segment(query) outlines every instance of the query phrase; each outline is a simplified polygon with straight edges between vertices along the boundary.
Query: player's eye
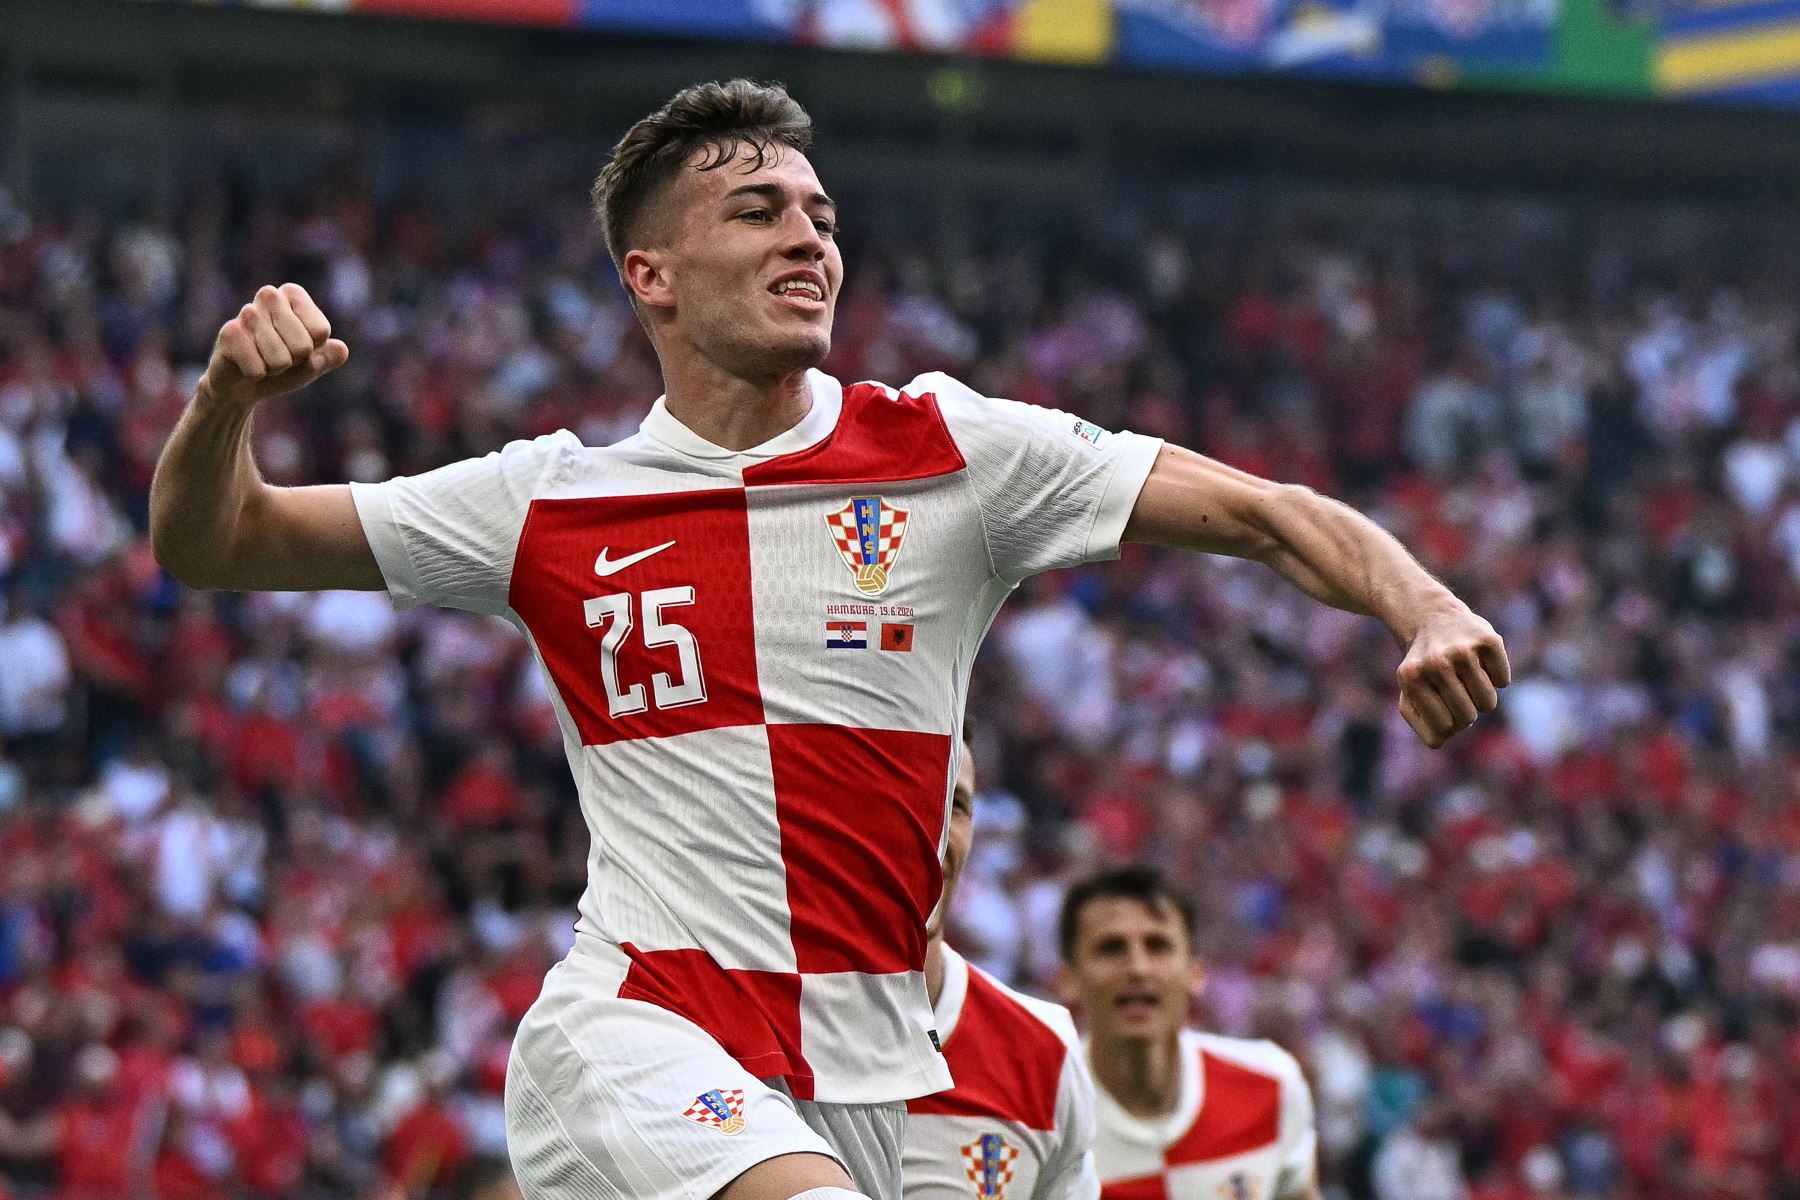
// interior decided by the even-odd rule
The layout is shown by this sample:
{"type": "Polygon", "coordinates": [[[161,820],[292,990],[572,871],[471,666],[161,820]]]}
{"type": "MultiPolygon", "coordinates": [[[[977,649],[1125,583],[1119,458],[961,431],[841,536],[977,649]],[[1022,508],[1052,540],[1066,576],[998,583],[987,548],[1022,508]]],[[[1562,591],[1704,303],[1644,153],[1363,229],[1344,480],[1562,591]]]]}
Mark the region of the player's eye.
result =
{"type": "Polygon", "coordinates": [[[836,222],[826,218],[817,218],[814,222],[816,228],[821,235],[828,237],[834,236],[837,230],[836,222]]]}
{"type": "Polygon", "coordinates": [[[744,219],[760,221],[768,219],[769,213],[767,209],[759,208],[744,211],[740,216],[744,219]]]}

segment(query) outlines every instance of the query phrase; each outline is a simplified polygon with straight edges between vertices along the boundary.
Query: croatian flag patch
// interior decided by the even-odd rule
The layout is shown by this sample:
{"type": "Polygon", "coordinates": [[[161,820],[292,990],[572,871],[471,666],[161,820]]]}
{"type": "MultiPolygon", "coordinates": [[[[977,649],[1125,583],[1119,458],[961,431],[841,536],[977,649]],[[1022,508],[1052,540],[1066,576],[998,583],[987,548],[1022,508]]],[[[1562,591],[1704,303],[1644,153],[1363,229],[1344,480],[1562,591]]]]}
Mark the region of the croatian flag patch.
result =
{"type": "Polygon", "coordinates": [[[825,645],[827,649],[867,649],[867,622],[853,620],[827,619],[825,629],[825,645]]]}

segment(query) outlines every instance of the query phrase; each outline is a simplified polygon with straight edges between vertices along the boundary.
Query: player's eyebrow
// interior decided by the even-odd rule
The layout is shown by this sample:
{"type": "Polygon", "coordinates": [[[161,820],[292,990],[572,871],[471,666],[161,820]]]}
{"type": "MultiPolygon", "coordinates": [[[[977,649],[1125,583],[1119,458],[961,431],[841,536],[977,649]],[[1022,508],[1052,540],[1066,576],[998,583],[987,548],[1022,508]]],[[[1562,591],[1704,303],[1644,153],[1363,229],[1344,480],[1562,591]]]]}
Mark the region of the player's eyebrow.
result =
{"type": "MultiPolygon", "coordinates": [[[[781,200],[785,193],[780,185],[773,183],[761,183],[740,185],[726,193],[722,200],[727,201],[746,195],[756,195],[773,202],[781,200]]],[[[806,200],[809,204],[830,209],[835,216],[838,208],[837,202],[822,192],[815,192],[806,200]]]]}

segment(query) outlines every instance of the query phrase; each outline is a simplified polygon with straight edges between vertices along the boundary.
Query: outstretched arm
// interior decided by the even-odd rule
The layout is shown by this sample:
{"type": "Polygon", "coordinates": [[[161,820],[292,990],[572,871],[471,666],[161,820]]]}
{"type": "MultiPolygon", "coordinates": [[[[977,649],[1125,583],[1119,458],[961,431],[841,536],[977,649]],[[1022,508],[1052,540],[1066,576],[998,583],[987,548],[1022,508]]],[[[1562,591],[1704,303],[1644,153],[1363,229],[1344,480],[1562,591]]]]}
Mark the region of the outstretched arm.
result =
{"type": "Polygon", "coordinates": [[[307,385],[347,361],[348,346],[330,336],[330,325],[303,288],[289,283],[280,288],[265,287],[221,331],[205,375],[159,459],[150,494],[150,530],[156,559],[174,576],[193,587],[262,590],[382,589],[384,580],[362,528],[347,485],[283,488],[267,485],[256,468],[250,442],[251,415],[259,402],[307,385]]]}
{"type": "Polygon", "coordinates": [[[1336,607],[1380,618],[1407,653],[1398,671],[1401,714],[1425,743],[1435,749],[1497,705],[1497,691],[1511,680],[1503,642],[1493,628],[1432,576],[1392,536],[1353,509],[1303,487],[1267,481],[1179,447],[1164,446],[1141,491],[1124,535],[1127,540],[1195,549],[1262,561],[1309,595],[1336,607]]]}

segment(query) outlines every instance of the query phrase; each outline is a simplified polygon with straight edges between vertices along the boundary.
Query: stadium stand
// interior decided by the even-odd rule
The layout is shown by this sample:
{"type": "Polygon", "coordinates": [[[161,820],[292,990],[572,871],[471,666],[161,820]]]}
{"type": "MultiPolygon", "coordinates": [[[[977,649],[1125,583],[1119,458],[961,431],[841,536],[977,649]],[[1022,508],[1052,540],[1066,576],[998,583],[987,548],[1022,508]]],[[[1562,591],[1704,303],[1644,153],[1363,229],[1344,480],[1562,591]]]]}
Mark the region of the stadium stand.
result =
{"type": "MultiPolygon", "coordinates": [[[[965,260],[933,259],[875,239],[853,246],[831,369],[846,380],[950,369],[979,388],[1183,441],[1251,470],[1343,494],[1388,524],[1503,630],[1516,672],[1501,715],[1441,756],[1420,749],[1388,705],[1395,654],[1375,625],[1298,600],[1257,567],[1129,549],[1123,563],[1032,580],[1004,613],[976,675],[985,788],[951,939],[996,975],[1042,991],[1054,987],[1054,916],[1065,881],[1102,860],[1150,858],[1202,897],[1210,978],[1200,1019],[1225,1034],[1270,1034],[1301,1056],[1316,1089],[1328,1195],[1400,1200],[1445,1162],[1473,1200],[1800,1196],[1800,758],[1800,238],[1774,218],[1657,207],[1589,207],[1298,186],[1221,196],[1204,221],[1138,222],[1078,239],[1025,230],[965,260]]],[[[599,236],[578,207],[457,214],[347,188],[290,195],[205,183],[166,221],[0,210],[0,1197],[205,1199],[494,1195],[508,1037],[570,933],[587,847],[550,708],[522,644],[503,622],[427,610],[396,614],[380,595],[246,596],[187,593],[158,572],[143,534],[150,469],[220,325],[257,283],[295,277],[312,288],[354,353],[345,371],[259,415],[258,460],[276,483],[385,478],[564,426],[599,444],[630,432],[660,388],[649,349],[613,287],[599,236]]]]}

